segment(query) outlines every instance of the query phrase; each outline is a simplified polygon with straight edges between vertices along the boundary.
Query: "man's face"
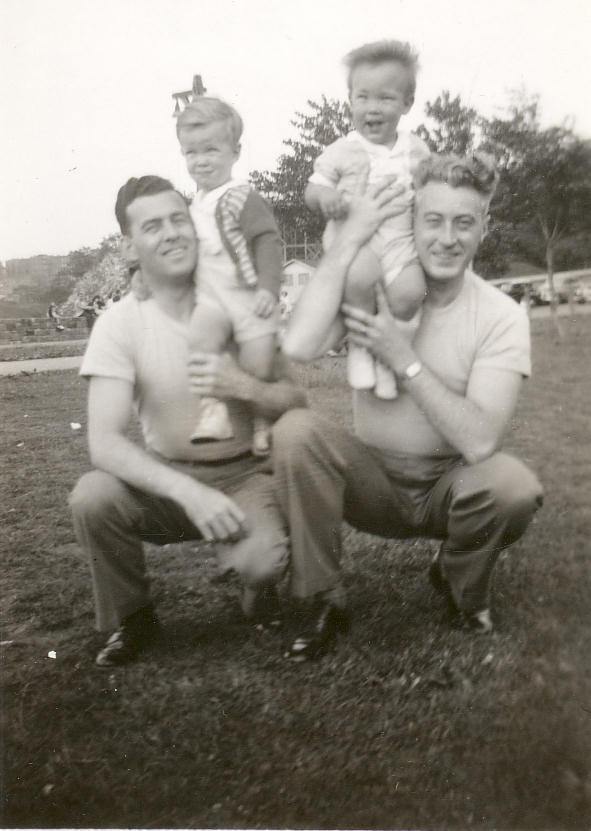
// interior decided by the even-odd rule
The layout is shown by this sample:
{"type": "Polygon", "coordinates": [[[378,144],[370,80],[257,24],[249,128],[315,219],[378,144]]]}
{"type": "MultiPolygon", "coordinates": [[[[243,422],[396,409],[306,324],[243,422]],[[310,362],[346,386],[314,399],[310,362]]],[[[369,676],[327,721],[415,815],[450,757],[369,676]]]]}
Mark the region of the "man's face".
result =
{"type": "Polygon", "coordinates": [[[362,63],[353,70],[351,77],[350,105],[355,129],[370,142],[392,147],[396,141],[398,124],[402,115],[408,112],[414,100],[408,93],[411,77],[409,71],[396,61],[385,61],[377,64],[362,63]]]}
{"type": "Polygon", "coordinates": [[[228,182],[231,178],[233,166],[240,154],[240,149],[232,140],[228,125],[222,122],[214,122],[204,126],[180,131],[179,142],[186,161],[188,171],[200,190],[210,191],[228,182]]]}
{"type": "Polygon", "coordinates": [[[176,192],[171,190],[137,198],[127,208],[129,223],[128,233],[124,237],[125,253],[129,259],[138,261],[143,274],[155,281],[168,282],[180,282],[192,276],[195,268],[197,256],[197,240],[195,230],[185,200],[176,192]]]}
{"type": "Polygon", "coordinates": [[[430,182],[417,192],[415,199],[414,237],[419,258],[428,278],[438,281],[453,281],[463,276],[465,269],[472,260],[484,235],[485,227],[482,198],[476,191],[469,187],[454,187],[442,182],[430,182]]]}

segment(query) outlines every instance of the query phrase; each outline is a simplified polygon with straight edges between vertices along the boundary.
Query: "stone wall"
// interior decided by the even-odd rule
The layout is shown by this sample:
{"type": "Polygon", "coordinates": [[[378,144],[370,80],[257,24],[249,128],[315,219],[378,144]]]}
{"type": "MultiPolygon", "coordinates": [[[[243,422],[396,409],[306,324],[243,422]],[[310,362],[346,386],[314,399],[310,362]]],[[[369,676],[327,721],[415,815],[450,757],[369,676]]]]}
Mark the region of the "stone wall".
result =
{"type": "Polygon", "coordinates": [[[63,331],[57,331],[55,322],[47,318],[41,318],[0,319],[0,343],[12,343],[57,342],[67,340],[75,340],[87,338],[88,328],[84,318],[62,318],[60,322],[64,329],[63,331]]]}

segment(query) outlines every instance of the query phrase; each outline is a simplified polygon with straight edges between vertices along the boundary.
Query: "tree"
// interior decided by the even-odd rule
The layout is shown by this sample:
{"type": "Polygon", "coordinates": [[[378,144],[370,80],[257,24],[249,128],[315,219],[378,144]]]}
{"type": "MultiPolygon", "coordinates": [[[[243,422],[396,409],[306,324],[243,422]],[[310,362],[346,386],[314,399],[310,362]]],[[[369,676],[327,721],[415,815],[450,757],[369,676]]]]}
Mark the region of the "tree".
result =
{"type": "Polygon", "coordinates": [[[323,94],[320,103],[308,100],[309,113],[296,112],[291,124],[298,130],[298,136],[282,142],[291,149],[279,158],[275,171],[254,171],[249,175],[252,185],[267,198],[272,206],[284,241],[290,243],[305,235],[312,241],[320,241],[325,220],[307,210],[304,201],[304,189],[313,169],[313,163],[324,147],[351,130],[349,106],[344,102],[328,99],[323,94]]]}
{"type": "MultiPolygon", "coordinates": [[[[501,176],[495,207],[496,216],[509,226],[517,243],[530,250],[536,246],[543,257],[547,269],[552,309],[557,330],[562,334],[557,315],[557,297],[554,285],[554,276],[557,254],[568,250],[580,253],[585,238],[591,231],[591,143],[581,140],[568,126],[554,126],[544,129],[540,126],[538,102],[537,98],[524,99],[522,95],[509,107],[506,116],[482,120],[484,147],[493,152],[499,161],[501,176]]],[[[589,256],[589,246],[584,255],[589,256]]]]}
{"type": "Polygon", "coordinates": [[[443,90],[433,103],[429,102],[425,103],[425,114],[431,122],[431,126],[419,125],[415,132],[428,146],[431,151],[437,153],[452,153],[463,156],[473,149],[478,139],[481,118],[473,108],[468,107],[463,104],[459,95],[452,99],[449,90],[443,90]]]}
{"type": "Polygon", "coordinates": [[[100,262],[93,266],[77,283],[70,295],[60,308],[60,314],[65,315],[76,315],[79,311],[81,306],[86,305],[96,294],[105,300],[109,296],[118,289],[122,294],[126,291],[129,283],[129,270],[127,265],[119,255],[115,252],[107,250],[100,262]]]}
{"type": "Polygon", "coordinates": [[[45,302],[55,302],[59,304],[65,302],[74,291],[76,287],[85,275],[97,267],[107,254],[117,254],[119,249],[121,234],[115,233],[104,238],[98,246],[93,248],[85,247],[68,252],[66,265],[60,269],[56,275],[38,295],[38,299],[45,302]]]}

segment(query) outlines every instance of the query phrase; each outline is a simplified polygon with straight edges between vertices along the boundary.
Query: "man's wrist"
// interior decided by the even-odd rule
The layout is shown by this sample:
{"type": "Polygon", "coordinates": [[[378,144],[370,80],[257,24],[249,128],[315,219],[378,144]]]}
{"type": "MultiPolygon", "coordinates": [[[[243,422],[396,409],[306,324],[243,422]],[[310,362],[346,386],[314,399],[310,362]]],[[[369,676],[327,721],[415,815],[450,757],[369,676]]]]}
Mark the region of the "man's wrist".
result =
{"type": "Polygon", "coordinates": [[[262,382],[254,376],[241,369],[242,375],[241,381],[234,397],[240,400],[250,403],[256,403],[260,398],[264,391],[262,387],[262,382]]]}
{"type": "Polygon", "coordinates": [[[345,221],[338,230],[329,249],[332,256],[337,260],[345,267],[348,268],[356,257],[360,250],[366,243],[371,236],[361,234],[356,232],[355,225],[348,225],[347,220],[345,221]]]}
{"type": "Polygon", "coordinates": [[[398,379],[404,383],[408,383],[422,373],[424,366],[422,362],[417,358],[413,359],[402,371],[395,373],[398,379]]]}

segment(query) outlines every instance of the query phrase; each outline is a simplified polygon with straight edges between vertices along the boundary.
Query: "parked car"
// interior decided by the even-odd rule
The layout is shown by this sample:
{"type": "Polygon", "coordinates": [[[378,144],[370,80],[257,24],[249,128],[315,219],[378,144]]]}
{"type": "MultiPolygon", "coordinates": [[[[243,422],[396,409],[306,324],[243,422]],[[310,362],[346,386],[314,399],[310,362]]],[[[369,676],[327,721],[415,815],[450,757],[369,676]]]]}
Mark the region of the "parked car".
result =
{"type": "MultiPolygon", "coordinates": [[[[551,302],[551,297],[549,285],[543,284],[538,291],[540,300],[538,305],[549,305],[551,302]]],[[[556,299],[560,304],[568,302],[568,293],[562,289],[555,288],[556,299]]]]}
{"type": "Polygon", "coordinates": [[[579,304],[583,304],[591,301],[591,285],[586,284],[584,285],[579,284],[574,288],[573,295],[574,302],[579,304]]]}

